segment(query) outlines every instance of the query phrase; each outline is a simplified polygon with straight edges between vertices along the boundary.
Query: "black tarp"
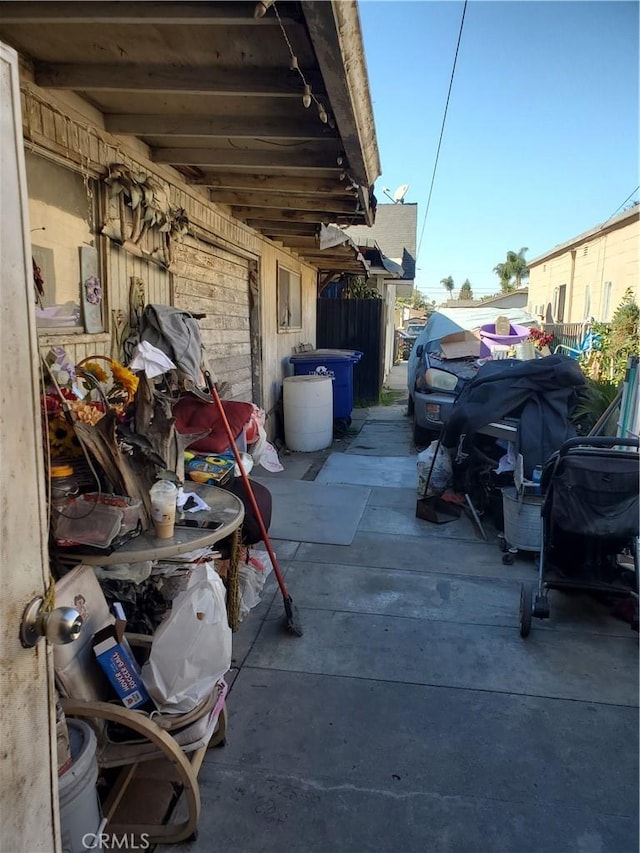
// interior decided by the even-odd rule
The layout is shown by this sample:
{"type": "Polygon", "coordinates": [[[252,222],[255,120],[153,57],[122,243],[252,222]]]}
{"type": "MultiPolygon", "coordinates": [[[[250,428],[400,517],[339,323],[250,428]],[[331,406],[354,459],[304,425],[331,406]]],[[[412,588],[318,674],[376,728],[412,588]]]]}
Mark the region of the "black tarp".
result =
{"type": "Polygon", "coordinates": [[[577,361],[562,355],[551,355],[543,358],[526,361],[510,359],[487,362],[463,389],[457,398],[443,435],[443,446],[456,449],[453,460],[457,464],[464,464],[472,452],[474,436],[480,428],[501,418],[510,417],[519,419],[518,450],[523,456],[525,477],[530,478],[534,467],[543,464],[568,439],[577,434],[570,419],[586,383],[577,361]]]}

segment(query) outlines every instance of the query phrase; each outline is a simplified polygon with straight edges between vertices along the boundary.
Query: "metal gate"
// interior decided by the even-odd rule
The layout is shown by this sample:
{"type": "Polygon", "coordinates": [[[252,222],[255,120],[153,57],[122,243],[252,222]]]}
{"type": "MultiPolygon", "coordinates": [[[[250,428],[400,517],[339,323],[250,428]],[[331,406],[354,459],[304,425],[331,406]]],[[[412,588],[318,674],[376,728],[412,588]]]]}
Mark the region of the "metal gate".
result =
{"type": "Polygon", "coordinates": [[[319,298],[317,302],[317,319],[316,342],[317,348],[349,349],[361,351],[363,355],[359,363],[354,366],[354,400],[356,405],[374,405],[378,403],[383,381],[384,366],[383,335],[384,301],[380,299],[335,299],[319,298]]]}

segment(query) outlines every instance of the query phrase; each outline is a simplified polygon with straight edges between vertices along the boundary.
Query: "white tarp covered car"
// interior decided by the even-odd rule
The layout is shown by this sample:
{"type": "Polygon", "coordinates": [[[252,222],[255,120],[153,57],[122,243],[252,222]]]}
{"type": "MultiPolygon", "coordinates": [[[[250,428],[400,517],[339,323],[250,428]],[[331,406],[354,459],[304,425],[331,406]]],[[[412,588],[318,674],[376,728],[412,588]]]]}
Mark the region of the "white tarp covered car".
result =
{"type": "Polygon", "coordinates": [[[408,367],[409,414],[414,414],[414,439],[417,444],[426,444],[448,419],[456,396],[466,382],[474,376],[479,366],[476,336],[464,333],[477,333],[480,327],[495,323],[497,317],[505,317],[513,324],[529,327],[538,327],[537,318],[522,309],[516,308],[477,307],[473,308],[443,308],[436,311],[430,316],[425,327],[416,340],[409,356],[408,367]]]}

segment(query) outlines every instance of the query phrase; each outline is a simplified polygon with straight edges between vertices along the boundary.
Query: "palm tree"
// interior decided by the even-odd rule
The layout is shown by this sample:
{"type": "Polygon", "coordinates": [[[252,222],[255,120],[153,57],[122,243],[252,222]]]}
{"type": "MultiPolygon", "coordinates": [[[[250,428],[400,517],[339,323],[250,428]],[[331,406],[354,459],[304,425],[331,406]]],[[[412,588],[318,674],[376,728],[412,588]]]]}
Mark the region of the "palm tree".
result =
{"type": "Polygon", "coordinates": [[[473,294],[471,284],[467,277],[463,283],[460,289],[458,298],[462,300],[473,300],[473,294]]]}
{"type": "Polygon", "coordinates": [[[510,267],[511,274],[515,279],[515,284],[516,290],[520,288],[523,280],[529,278],[529,269],[525,258],[525,254],[529,249],[523,246],[517,254],[512,251],[507,252],[507,262],[510,267]]]}
{"type": "Polygon", "coordinates": [[[523,280],[529,278],[529,269],[524,255],[528,251],[527,247],[522,247],[518,253],[509,250],[506,255],[506,261],[497,265],[493,271],[499,276],[502,293],[508,293],[520,287],[523,280]]]}
{"type": "Polygon", "coordinates": [[[440,282],[447,291],[450,298],[455,286],[453,278],[450,275],[444,278],[440,282]]]}

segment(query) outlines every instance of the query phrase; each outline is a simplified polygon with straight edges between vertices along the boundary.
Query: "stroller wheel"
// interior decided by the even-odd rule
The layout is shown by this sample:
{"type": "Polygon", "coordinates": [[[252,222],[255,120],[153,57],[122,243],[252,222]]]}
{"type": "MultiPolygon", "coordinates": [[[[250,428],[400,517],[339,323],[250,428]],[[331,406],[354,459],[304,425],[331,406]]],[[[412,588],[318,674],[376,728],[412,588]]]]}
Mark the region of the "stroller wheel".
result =
{"type": "Polygon", "coordinates": [[[502,563],[506,565],[512,565],[514,562],[514,554],[509,551],[508,551],[502,555],[502,563]]]}
{"type": "Polygon", "coordinates": [[[499,534],[498,537],[498,544],[501,552],[505,553],[508,549],[508,544],[504,536],[505,535],[499,534]]]}
{"type": "Polygon", "coordinates": [[[521,587],[519,620],[520,630],[520,636],[526,638],[529,634],[531,629],[532,615],[532,605],[533,605],[531,588],[522,583],[521,587]]]}

